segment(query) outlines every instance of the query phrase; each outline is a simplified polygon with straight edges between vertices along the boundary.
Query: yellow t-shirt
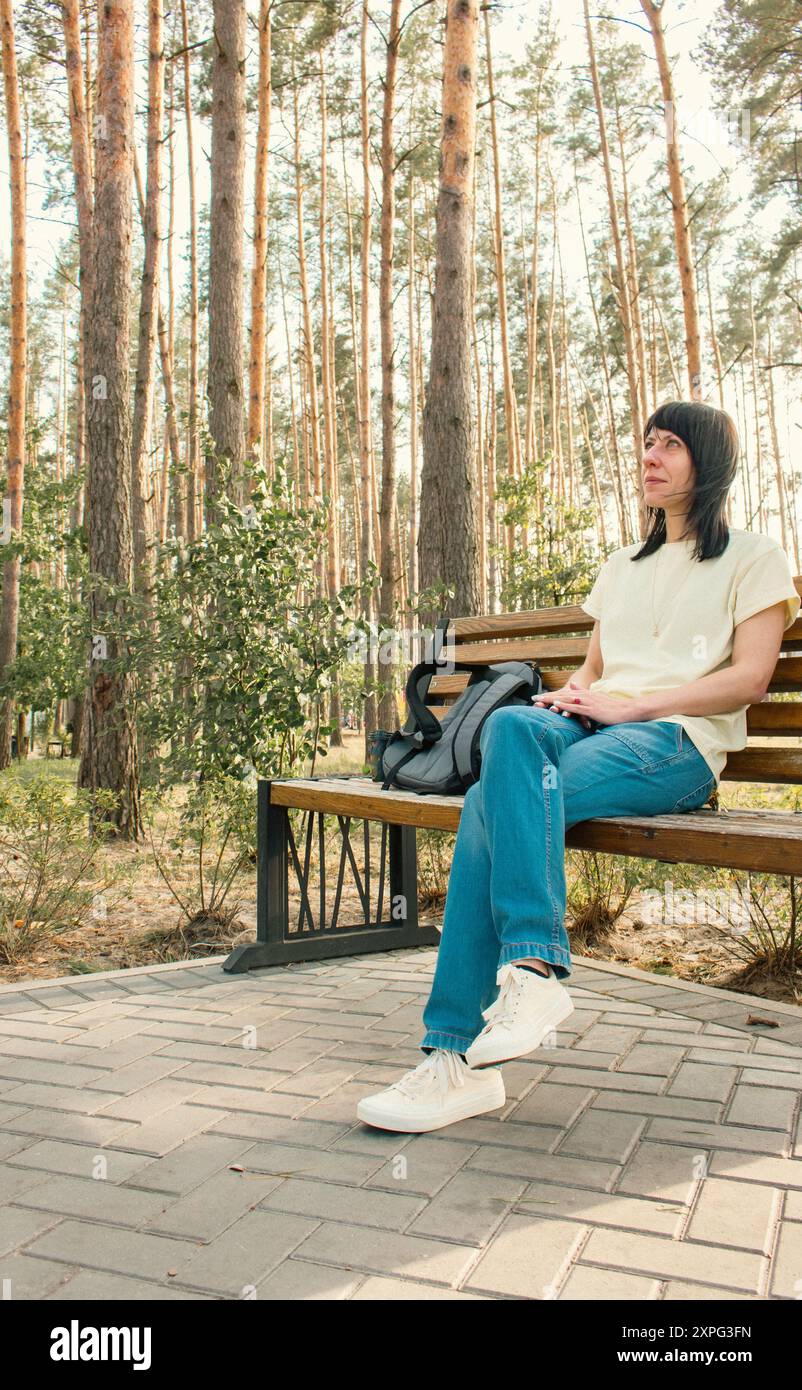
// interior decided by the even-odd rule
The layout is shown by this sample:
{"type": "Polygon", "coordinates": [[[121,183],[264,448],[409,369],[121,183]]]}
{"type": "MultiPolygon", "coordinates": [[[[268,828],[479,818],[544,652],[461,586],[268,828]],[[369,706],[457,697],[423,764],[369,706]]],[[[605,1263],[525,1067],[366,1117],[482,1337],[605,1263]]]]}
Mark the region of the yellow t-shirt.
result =
{"type": "MultiPolygon", "coordinates": [[[[609,555],[581,608],[599,621],[604,674],[588,688],[630,699],[690,682],[730,665],[735,625],[782,600],[786,600],[786,629],[795,621],[800,604],[787,554],[778,543],[764,534],[730,528],[728,546],[721,556],[698,562],[692,555],[694,538],[664,544],[645,559],[632,562],[630,558],[642,547],[638,541],[609,555]],[[659,630],[656,637],[653,632],[655,619],[659,630]]],[[[681,724],[710,767],[718,786],[728,751],[743,749],[747,743],[746,705],[736,711],[704,716],[667,715],[663,719],[681,724]]]]}

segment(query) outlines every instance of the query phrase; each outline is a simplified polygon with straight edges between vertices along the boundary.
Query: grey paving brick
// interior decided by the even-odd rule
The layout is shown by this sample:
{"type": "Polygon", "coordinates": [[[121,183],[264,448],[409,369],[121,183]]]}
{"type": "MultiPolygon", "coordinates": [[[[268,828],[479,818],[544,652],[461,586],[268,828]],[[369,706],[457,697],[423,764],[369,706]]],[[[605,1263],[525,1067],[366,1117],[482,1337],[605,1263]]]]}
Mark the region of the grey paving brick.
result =
{"type": "Polygon", "coordinates": [[[93,1145],[64,1142],[55,1140],[43,1140],[32,1144],[26,1140],[28,1146],[14,1155],[11,1160],[15,1166],[40,1170],[50,1174],[60,1174],[79,1177],[92,1178],[102,1162],[106,1178],[115,1183],[123,1182],[142,1170],[151,1161],[141,1156],[100,1149],[93,1145]]]}
{"type": "Polygon", "coordinates": [[[504,1296],[514,1296],[532,1299],[553,1299],[573,1260],[582,1248],[587,1235],[586,1228],[575,1223],[532,1216],[511,1215],[507,1217],[491,1244],[462,1285],[466,1290],[477,1290],[504,1296]]]}
{"type": "Polygon", "coordinates": [[[358,1187],[378,1172],[385,1172],[385,1182],[377,1182],[377,1186],[411,1192],[419,1191],[418,1187],[406,1181],[402,1183],[392,1179],[387,1166],[375,1155],[361,1155],[338,1150],[322,1151],[312,1148],[282,1144],[258,1143],[248,1149],[241,1160],[248,1174],[263,1174],[283,1177],[308,1177],[358,1187]]]}
{"type": "Polygon", "coordinates": [[[103,1050],[113,1044],[136,1038],[137,1046],[141,1046],[141,1038],[148,1032],[142,1020],[137,1014],[118,1018],[91,1028],[87,1028],[82,1031],[74,1028],[68,1040],[76,1047],[103,1050]]]}
{"type": "Polygon", "coordinates": [[[23,1083],[7,1093],[5,1099],[11,1104],[24,1106],[28,1108],[38,1107],[87,1115],[92,1115],[106,1103],[107,1098],[99,1095],[96,1091],[38,1083],[23,1083]]]}
{"type": "Polygon", "coordinates": [[[174,1077],[170,1077],[151,1082],[124,1096],[111,1099],[105,1094],[95,1092],[100,1107],[96,1113],[100,1115],[140,1122],[150,1121],[173,1108],[178,1104],[192,1100],[200,1090],[196,1083],[182,1081],[174,1077]]]}
{"type": "MultiPolygon", "coordinates": [[[[255,1048],[243,1048],[239,1035],[233,1042],[226,1045],[193,1042],[184,1040],[168,1043],[163,1039],[154,1039],[154,1044],[159,1056],[166,1059],[174,1058],[187,1062],[193,1061],[230,1066],[260,1066],[279,1071],[285,1070],[270,1060],[271,1055],[268,1044],[275,1035],[278,1025],[272,1025],[269,1036],[263,1038],[259,1046],[255,1048]]],[[[299,1036],[299,1029],[294,1024],[287,1032],[288,1037],[299,1036]]]]}
{"type": "Polygon", "coordinates": [[[451,1141],[447,1139],[434,1139],[425,1134],[413,1136],[404,1146],[377,1167],[364,1183],[366,1187],[375,1186],[422,1194],[433,1198],[476,1151],[476,1145],[467,1142],[451,1141]],[[402,1156],[403,1164],[397,1162],[402,1156]]]}
{"type": "Polygon", "coordinates": [[[562,1286],[559,1296],[560,1301],[572,1300],[595,1301],[655,1301],[660,1286],[659,1282],[642,1276],[632,1275],[619,1270],[607,1270],[576,1264],[562,1286]]]}
{"type": "Polygon", "coordinates": [[[272,1087],[273,1093],[290,1092],[294,1094],[320,1098],[328,1095],[342,1085],[351,1080],[360,1069],[357,1063],[325,1057],[284,1077],[280,1076],[272,1087]]]}
{"type": "Polygon", "coordinates": [[[704,1100],[691,1100],[684,1096],[678,1097],[666,1095],[646,1095],[623,1091],[611,1091],[600,1091],[594,1100],[594,1108],[629,1111],[643,1115],[655,1115],[674,1117],[678,1122],[690,1117],[702,1121],[717,1121],[721,1116],[723,1107],[720,1102],[704,1100]]]}
{"type": "Polygon", "coordinates": [[[695,1303],[702,1301],[754,1301],[757,1296],[753,1292],[739,1291],[712,1286],[706,1286],[696,1283],[672,1279],[664,1284],[663,1302],[679,1301],[690,1301],[695,1303]]]}
{"type": "Polygon", "coordinates": [[[787,1221],[782,1223],[772,1268],[770,1291],[773,1295],[791,1299],[799,1299],[802,1295],[802,1227],[797,1223],[787,1221]]]}
{"type": "Polygon", "coordinates": [[[596,1228],[591,1233],[582,1253],[582,1262],[616,1267],[630,1273],[642,1273],[658,1278],[675,1278],[692,1279],[699,1283],[757,1293],[765,1265],[763,1258],[751,1252],[733,1250],[723,1246],[681,1241],[605,1228],[596,1228]]]}
{"type": "Polygon", "coordinates": [[[174,1073],[184,1073],[186,1065],[181,1058],[164,1058],[158,1055],[151,1054],[125,1066],[96,1073],[93,1079],[86,1082],[86,1089],[112,1093],[118,1096],[128,1095],[141,1089],[174,1073]]]}
{"type": "Polygon", "coordinates": [[[377,1239],[376,1231],[368,1227],[324,1222],[295,1249],[296,1256],[315,1262],[382,1274],[399,1275],[435,1283],[454,1285],[472,1265],[476,1257],[476,1248],[423,1237],[386,1231],[377,1239]]]}
{"type": "Polygon", "coordinates": [[[105,1225],[95,1222],[64,1219],[52,1230],[40,1236],[27,1246],[28,1253],[73,1265],[157,1280],[166,1279],[170,1268],[184,1268],[198,1248],[193,1243],[128,1230],[118,1226],[105,1225]]]}
{"type": "Polygon", "coordinates": [[[636,1043],[618,1065],[617,1071],[624,1074],[631,1073],[667,1077],[673,1074],[682,1062],[685,1048],[681,1045],[636,1043]]]}
{"type": "Polygon", "coordinates": [[[737,1086],[724,1118],[727,1123],[759,1126],[788,1133],[798,1101],[799,1089],[784,1089],[778,1086],[771,1087],[741,1084],[737,1086]]]}
{"type": "Polygon", "coordinates": [[[25,1191],[43,1183],[45,1177],[42,1173],[23,1167],[16,1167],[6,1163],[0,1170],[0,1209],[8,1203],[20,1200],[25,1191]]]}
{"type": "Polygon", "coordinates": [[[762,1069],[802,1077],[802,1059],[783,1056],[773,1056],[766,1054],[754,1054],[754,1064],[749,1056],[731,1049],[712,1049],[700,1044],[696,1047],[690,1048],[687,1053],[687,1060],[709,1063],[722,1066],[730,1064],[741,1067],[746,1071],[751,1064],[762,1069]]]}
{"type": "Polygon", "coordinates": [[[161,1156],[189,1138],[205,1130],[217,1121],[225,1117],[225,1111],[179,1104],[151,1120],[130,1129],[116,1141],[108,1141],[111,1148],[118,1147],[130,1152],[145,1153],[161,1156]]]}
{"type": "Polygon", "coordinates": [[[189,1139],[162,1157],[153,1160],[148,1157],[107,1151],[111,1171],[118,1160],[136,1165],[128,1178],[131,1187],[168,1194],[180,1195],[194,1190],[211,1175],[225,1168],[228,1164],[240,1162],[251,1147],[250,1141],[225,1137],[221,1135],[203,1133],[189,1139]]]}
{"type": "Polygon", "coordinates": [[[590,1159],[535,1152],[530,1150],[506,1147],[502,1148],[484,1145],[467,1161],[466,1168],[557,1184],[605,1190],[611,1186],[619,1170],[618,1165],[590,1159]]]}
{"type": "Polygon", "coordinates": [[[364,1275],[308,1262],[293,1257],[285,1260],[258,1284],[257,1299],[261,1301],[333,1301],[349,1299],[356,1296],[365,1279],[364,1275]]]}
{"type": "Polygon", "coordinates": [[[254,1140],[289,1142],[318,1147],[325,1147],[352,1128],[352,1119],[341,1123],[325,1121],[312,1124],[303,1113],[297,1120],[281,1115],[262,1115],[242,1112],[229,1114],[209,1126],[210,1133],[254,1140]]]}
{"type": "Polygon", "coordinates": [[[488,1301],[487,1296],[423,1283],[403,1278],[393,1278],[377,1276],[368,1276],[353,1297],[353,1301],[488,1301]]]}
{"type": "Polygon", "coordinates": [[[630,1157],[615,1187],[616,1192],[635,1194],[673,1202],[685,1203],[689,1202],[707,1157],[707,1149],[701,1148],[701,1163],[695,1149],[666,1144],[641,1142],[634,1154],[630,1157]]]}
{"type": "Polygon", "coordinates": [[[513,1113],[514,1120],[538,1125],[561,1128],[568,1128],[590,1103],[595,1093],[591,1088],[567,1087],[541,1080],[529,1093],[513,1113]]]}
{"type": "Polygon", "coordinates": [[[191,1096],[191,1105],[199,1107],[215,1107],[233,1114],[243,1112],[258,1115],[271,1115],[295,1117],[305,1112],[314,1101],[314,1097],[299,1095],[288,1092],[277,1093],[274,1089],[266,1091],[256,1087],[241,1086],[236,1088],[228,1086],[205,1085],[192,1082],[187,1085],[187,1097],[191,1096]]]}
{"type": "Polygon", "coordinates": [[[159,1212],[146,1218],[142,1223],[144,1230],[185,1237],[198,1241],[211,1242],[274,1189],[282,1183],[283,1179],[247,1172],[236,1172],[227,1166],[220,1169],[189,1193],[176,1199],[159,1196],[159,1212]]]}
{"type": "Polygon", "coordinates": [[[83,1270],[74,1274],[46,1297],[46,1301],[86,1301],[91,1303],[107,1301],[119,1302],[144,1301],[210,1301],[209,1295],[173,1288],[163,1282],[147,1282],[143,1279],[127,1278],[120,1275],[83,1270]]]}
{"type": "Polygon", "coordinates": [[[617,1054],[633,1045],[643,1031],[636,1027],[629,1027],[609,1022],[596,1022],[578,1039],[574,1045],[576,1051],[590,1050],[617,1054]]]}
{"type": "Polygon", "coordinates": [[[43,1010],[41,1022],[16,1015],[9,1017],[0,1017],[0,1035],[3,1051],[8,1051],[6,1039],[12,1040],[23,1038],[53,1043],[58,1043],[69,1040],[75,1025],[60,1026],[47,1020],[47,1015],[43,1010]]]}
{"type": "Polygon", "coordinates": [[[671,1096],[696,1098],[724,1102],[732,1092],[738,1074],[736,1067],[708,1064],[688,1061],[682,1063],[668,1086],[667,1094],[671,1096]]]}
{"type": "MultiPolygon", "coordinates": [[[[626,1090],[636,1094],[654,1094],[659,1092],[666,1086],[666,1078],[661,1075],[630,1074],[619,1071],[595,1070],[573,1065],[563,1065],[548,1078],[562,1086],[582,1086],[619,1091],[626,1090]]],[[[576,1051],[571,1054],[573,1058],[585,1060],[583,1055],[576,1051]]]]}
{"type": "MultiPolygon", "coordinates": [[[[145,1037],[161,1038],[170,1041],[181,1039],[189,1041],[212,1043],[220,1045],[239,1040],[242,1035],[242,1030],[229,1024],[213,1024],[209,1023],[202,1025],[177,1022],[161,1022],[145,1023],[139,1022],[137,1030],[145,1037]]],[[[267,1033],[268,1025],[263,1025],[263,1029],[256,1031],[267,1033]]]]}
{"type": "Polygon", "coordinates": [[[166,1200],[163,1194],[146,1193],[118,1186],[115,1182],[87,1177],[58,1176],[42,1182],[40,1174],[36,1185],[16,1197],[17,1205],[56,1213],[60,1215],[100,1221],[115,1225],[138,1227],[161,1211],[166,1200]]]}
{"type": "Polygon", "coordinates": [[[24,1135],[19,1135],[6,1131],[0,1133],[0,1159],[6,1159],[26,1150],[30,1146],[31,1142],[30,1136],[24,1135]]]}
{"type": "Polygon", "coordinates": [[[712,1244],[717,1243],[748,1249],[763,1254],[770,1254],[773,1223],[778,1206],[779,1192],[768,1186],[749,1184],[708,1176],[701,1186],[686,1234],[691,1239],[712,1244]]]}
{"type": "Polygon", "coordinates": [[[294,1178],[288,1178],[275,1187],[259,1204],[260,1209],[289,1212],[311,1217],[373,1227],[383,1231],[401,1231],[425,1206],[425,1199],[399,1191],[391,1192],[365,1189],[344,1184],[294,1178]]]}
{"type": "Polygon", "coordinates": [[[98,1075],[99,1067],[93,1064],[87,1065],[73,1064],[60,1059],[46,1060],[22,1057],[4,1058],[0,1057],[0,1074],[8,1079],[8,1084],[3,1087],[4,1095],[14,1084],[18,1085],[24,1082],[38,1082],[66,1087],[89,1087],[98,1075]]]}
{"type": "Polygon", "coordinates": [[[256,1210],[247,1213],[209,1245],[200,1250],[194,1247],[192,1257],[181,1266],[176,1282],[182,1286],[243,1298],[243,1291],[257,1285],[291,1253],[297,1250],[318,1224],[315,1220],[291,1214],[256,1210]]]}
{"type": "Polygon", "coordinates": [[[18,1207],[8,1207],[3,1210],[0,1225],[0,1256],[5,1256],[27,1246],[40,1234],[58,1226],[62,1218],[55,1214],[18,1207]]]}
{"type": "Polygon", "coordinates": [[[745,1182],[756,1182],[797,1189],[802,1188],[802,1161],[795,1158],[760,1157],[751,1154],[717,1151],[711,1157],[709,1170],[712,1174],[736,1178],[745,1182]]]}
{"type": "Polygon", "coordinates": [[[463,1168],[443,1186],[437,1194],[406,1228],[408,1234],[418,1234],[457,1240],[465,1244],[484,1245],[509,1211],[512,1203],[522,1196],[527,1186],[525,1180],[494,1174],[489,1174],[463,1168]]]}
{"type": "Polygon", "coordinates": [[[15,1302],[30,1300],[41,1300],[57,1289],[75,1272],[64,1265],[18,1253],[14,1255],[8,1255],[0,1259],[0,1289],[3,1297],[15,1302]]]}
{"type": "Polygon", "coordinates": [[[566,1185],[559,1191],[541,1183],[530,1183],[513,1210],[521,1214],[544,1216],[557,1216],[595,1226],[600,1225],[659,1234],[674,1235],[678,1233],[687,1214],[687,1209],[680,1204],[637,1197],[616,1192],[585,1190],[566,1185]]]}
{"type": "MultiPolygon", "coordinates": [[[[292,1074],[326,1056],[339,1056],[339,1045],[332,1039],[309,1038],[303,1035],[297,1035],[289,1041],[279,1041],[279,1046],[272,1047],[266,1052],[263,1064],[270,1069],[292,1074]]],[[[349,1056],[344,1060],[352,1060],[349,1056]]]]}
{"type": "Polygon", "coordinates": [[[166,1059],[172,1068],[172,1078],[185,1085],[238,1087],[250,1090],[257,1089],[264,1090],[271,1089],[277,1082],[285,1079],[287,1073],[277,1070],[268,1070],[266,1066],[252,1065],[230,1065],[212,1062],[187,1062],[174,1058],[166,1059]]]}
{"type": "Polygon", "coordinates": [[[57,1110],[30,1108],[10,1121],[8,1127],[19,1133],[32,1135],[36,1137],[78,1141],[89,1144],[104,1144],[119,1137],[130,1135],[137,1127],[130,1122],[57,1110]]]}
{"type": "Polygon", "coordinates": [[[568,1155],[605,1160],[623,1164],[632,1151],[647,1122],[642,1117],[625,1112],[617,1112],[591,1106],[578,1120],[557,1147],[556,1152],[560,1157],[568,1155]]]}
{"type": "Polygon", "coordinates": [[[688,1119],[678,1134],[676,1122],[660,1117],[654,1117],[648,1121],[648,1138],[659,1140],[672,1140],[678,1144],[705,1145],[719,1149],[734,1149],[738,1151],[778,1155],[783,1152],[783,1136],[769,1131],[753,1129],[732,1124],[714,1124],[688,1119]]]}

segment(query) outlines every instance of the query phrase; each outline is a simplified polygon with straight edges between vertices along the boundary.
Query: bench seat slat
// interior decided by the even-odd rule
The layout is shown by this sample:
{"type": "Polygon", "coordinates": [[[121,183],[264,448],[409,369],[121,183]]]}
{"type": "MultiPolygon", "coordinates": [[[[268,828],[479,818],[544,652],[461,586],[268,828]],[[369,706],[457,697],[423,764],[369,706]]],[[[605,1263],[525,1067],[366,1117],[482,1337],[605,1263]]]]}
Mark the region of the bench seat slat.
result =
{"type": "MultiPolygon", "coordinates": [[[[802,813],[762,810],[717,812],[707,808],[698,811],[650,817],[621,817],[595,818],[569,829],[565,843],[570,847],[651,858],[672,863],[689,863],[785,874],[802,874],[802,813]]],[[[284,806],[346,815],[394,824],[452,831],[457,830],[464,798],[457,796],[420,796],[393,788],[384,792],[368,777],[297,779],[271,782],[271,802],[284,806]]]]}

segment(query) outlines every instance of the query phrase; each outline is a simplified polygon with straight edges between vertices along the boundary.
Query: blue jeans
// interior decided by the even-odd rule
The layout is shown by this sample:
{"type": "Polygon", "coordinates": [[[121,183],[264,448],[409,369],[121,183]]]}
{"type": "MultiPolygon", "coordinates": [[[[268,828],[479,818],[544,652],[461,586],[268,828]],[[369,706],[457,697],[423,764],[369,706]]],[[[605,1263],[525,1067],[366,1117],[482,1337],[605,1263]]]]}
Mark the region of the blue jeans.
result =
{"type": "Polygon", "coordinates": [[[504,706],[488,715],[480,733],[481,776],[466,792],[453,855],[442,932],[431,993],[423,1014],[423,1051],[437,1048],[464,1052],[485,1025],[482,1013],[498,996],[497,971],[503,964],[533,956],[549,962],[559,980],[571,975],[569,940],[563,923],[566,905],[564,832],[576,823],[595,817],[644,816],[695,809],[703,805],[716,785],[710,768],[680,724],[657,720],[600,725],[591,733],[577,719],[540,706],[504,706]]]}

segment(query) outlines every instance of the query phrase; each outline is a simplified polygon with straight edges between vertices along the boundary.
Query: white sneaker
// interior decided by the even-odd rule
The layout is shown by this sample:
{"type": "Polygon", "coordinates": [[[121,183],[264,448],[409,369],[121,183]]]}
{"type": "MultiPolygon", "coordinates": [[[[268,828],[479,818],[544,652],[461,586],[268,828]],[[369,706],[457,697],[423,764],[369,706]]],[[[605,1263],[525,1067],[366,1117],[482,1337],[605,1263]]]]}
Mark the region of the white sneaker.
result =
{"type": "Polygon", "coordinates": [[[540,1047],[547,1035],[573,1012],[574,1006],[567,991],[550,968],[548,978],[517,967],[513,963],[501,967],[496,977],[501,990],[496,1000],[482,1015],[488,1023],[466,1051],[466,1059],[469,1067],[478,1068],[524,1056],[540,1047]]]}
{"type": "Polygon", "coordinates": [[[434,1049],[417,1068],[411,1070],[386,1090],[360,1100],[357,1106],[357,1117],[366,1123],[379,1128],[407,1132],[427,1132],[500,1107],[506,1102],[505,1089],[500,1071],[473,1072],[456,1051],[434,1049]]]}

